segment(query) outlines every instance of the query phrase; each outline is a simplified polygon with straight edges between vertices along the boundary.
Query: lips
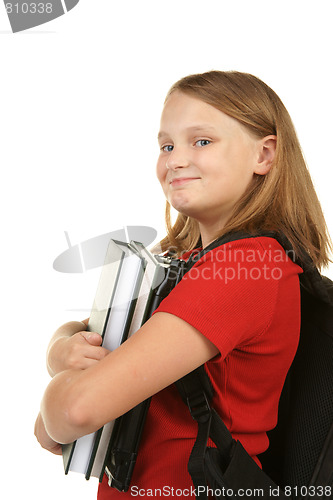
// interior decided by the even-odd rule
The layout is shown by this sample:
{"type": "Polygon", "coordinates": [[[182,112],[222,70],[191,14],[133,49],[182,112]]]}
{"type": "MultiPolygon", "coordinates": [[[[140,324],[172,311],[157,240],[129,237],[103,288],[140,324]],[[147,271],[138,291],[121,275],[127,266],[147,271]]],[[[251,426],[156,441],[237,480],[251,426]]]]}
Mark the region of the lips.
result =
{"type": "Polygon", "coordinates": [[[169,184],[174,187],[181,186],[189,182],[200,179],[198,178],[200,177],[183,177],[179,178],[175,178],[170,180],[169,184]]]}

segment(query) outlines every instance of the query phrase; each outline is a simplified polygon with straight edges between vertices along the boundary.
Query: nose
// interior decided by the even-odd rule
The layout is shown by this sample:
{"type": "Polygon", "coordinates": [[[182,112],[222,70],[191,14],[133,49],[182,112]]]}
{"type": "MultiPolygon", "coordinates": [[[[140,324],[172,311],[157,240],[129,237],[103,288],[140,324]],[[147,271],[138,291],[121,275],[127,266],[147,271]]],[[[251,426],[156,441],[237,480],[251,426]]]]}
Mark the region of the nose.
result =
{"type": "Polygon", "coordinates": [[[166,164],[166,168],[170,170],[175,170],[179,168],[183,168],[188,167],[190,162],[188,157],[185,153],[184,149],[174,147],[174,148],[170,153],[167,160],[166,164]]]}

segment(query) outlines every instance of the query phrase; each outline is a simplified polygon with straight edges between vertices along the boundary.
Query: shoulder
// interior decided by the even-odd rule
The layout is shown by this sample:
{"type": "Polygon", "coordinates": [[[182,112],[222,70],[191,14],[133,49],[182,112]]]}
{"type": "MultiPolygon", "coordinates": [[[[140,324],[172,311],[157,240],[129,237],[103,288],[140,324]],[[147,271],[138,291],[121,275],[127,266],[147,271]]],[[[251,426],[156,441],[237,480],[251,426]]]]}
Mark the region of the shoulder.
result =
{"type": "MultiPolygon", "coordinates": [[[[253,261],[254,259],[270,261],[287,261],[287,256],[292,257],[291,253],[286,252],[279,242],[275,238],[266,236],[258,236],[252,237],[248,237],[239,239],[217,245],[206,253],[203,257],[196,260],[199,265],[207,261],[220,258],[221,262],[226,261],[230,259],[242,261],[253,261]]],[[[189,258],[190,252],[185,254],[185,258],[189,258]]],[[[198,254],[198,250],[194,250],[194,253],[198,254]]]]}

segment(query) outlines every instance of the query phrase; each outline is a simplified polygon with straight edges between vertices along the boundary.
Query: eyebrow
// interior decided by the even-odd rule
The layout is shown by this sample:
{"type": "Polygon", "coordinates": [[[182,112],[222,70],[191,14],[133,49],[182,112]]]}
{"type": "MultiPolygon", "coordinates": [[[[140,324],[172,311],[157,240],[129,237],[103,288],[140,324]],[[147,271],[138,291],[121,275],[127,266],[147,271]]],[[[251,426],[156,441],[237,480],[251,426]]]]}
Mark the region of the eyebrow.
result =
{"type": "MultiPolygon", "coordinates": [[[[198,132],[204,132],[202,131],[209,132],[213,132],[217,130],[211,125],[209,124],[199,124],[201,125],[196,125],[188,127],[185,129],[186,131],[191,133],[198,132]]],[[[161,131],[158,134],[158,139],[169,135],[167,132],[161,131]]]]}

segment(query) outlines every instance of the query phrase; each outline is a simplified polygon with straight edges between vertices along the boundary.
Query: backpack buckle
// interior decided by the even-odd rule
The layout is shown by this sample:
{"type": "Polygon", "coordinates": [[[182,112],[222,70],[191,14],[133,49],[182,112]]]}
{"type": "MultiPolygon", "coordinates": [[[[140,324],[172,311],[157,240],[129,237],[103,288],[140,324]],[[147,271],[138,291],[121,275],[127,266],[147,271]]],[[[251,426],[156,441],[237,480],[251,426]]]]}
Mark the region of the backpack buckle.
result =
{"type": "Polygon", "coordinates": [[[192,396],[188,396],[186,399],[187,404],[193,419],[198,422],[204,422],[208,420],[211,416],[211,409],[206,395],[203,391],[192,396]]]}

